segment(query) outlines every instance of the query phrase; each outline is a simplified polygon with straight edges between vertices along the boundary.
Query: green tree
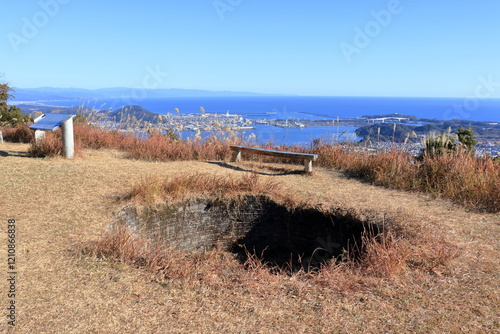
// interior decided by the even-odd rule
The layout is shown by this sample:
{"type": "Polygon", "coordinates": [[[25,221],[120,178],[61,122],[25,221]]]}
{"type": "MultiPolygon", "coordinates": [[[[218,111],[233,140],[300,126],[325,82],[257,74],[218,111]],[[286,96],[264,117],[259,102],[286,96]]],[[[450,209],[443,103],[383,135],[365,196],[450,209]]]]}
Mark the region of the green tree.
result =
{"type": "Polygon", "coordinates": [[[0,126],[5,127],[12,127],[22,124],[27,123],[31,121],[31,116],[23,115],[20,109],[16,106],[8,106],[7,102],[9,98],[14,97],[10,94],[13,90],[7,83],[3,82],[0,85],[0,126]]]}
{"type": "Polygon", "coordinates": [[[0,83],[0,102],[6,102],[12,95],[8,93],[14,90],[6,83],[0,83]]]}
{"type": "Polygon", "coordinates": [[[458,139],[460,143],[461,143],[466,147],[468,151],[473,152],[474,152],[474,147],[478,142],[474,138],[474,133],[472,129],[466,129],[462,127],[458,130],[457,135],[458,139]]]}

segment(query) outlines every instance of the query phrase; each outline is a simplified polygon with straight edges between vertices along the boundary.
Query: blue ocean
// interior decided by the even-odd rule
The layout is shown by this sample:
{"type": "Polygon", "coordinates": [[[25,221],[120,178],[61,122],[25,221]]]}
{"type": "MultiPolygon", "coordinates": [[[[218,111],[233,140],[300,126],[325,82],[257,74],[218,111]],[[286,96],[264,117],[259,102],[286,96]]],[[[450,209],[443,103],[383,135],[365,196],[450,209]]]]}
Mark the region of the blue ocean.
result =
{"type": "MultiPolygon", "coordinates": [[[[81,105],[98,109],[109,109],[114,110],[129,105],[139,105],[152,112],[161,114],[174,113],[175,108],[179,109],[179,114],[193,114],[201,112],[199,107],[203,107],[206,113],[211,113],[239,115],[246,118],[261,119],[285,119],[289,118],[330,120],[360,117],[366,115],[382,115],[396,113],[439,120],[462,119],[477,121],[500,122],[500,99],[450,98],[410,98],[388,97],[324,97],[278,96],[221,97],[185,97],[151,98],[145,97],[139,99],[127,98],[115,98],[94,100],[64,101],[42,101],[47,104],[62,106],[76,106],[81,105]]],[[[277,144],[309,144],[315,139],[355,140],[353,133],[356,128],[339,126],[325,127],[308,127],[300,129],[287,129],[263,125],[257,125],[255,129],[242,132],[242,136],[250,136],[254,134],[259,144],[270,140],[277,144]]]]}

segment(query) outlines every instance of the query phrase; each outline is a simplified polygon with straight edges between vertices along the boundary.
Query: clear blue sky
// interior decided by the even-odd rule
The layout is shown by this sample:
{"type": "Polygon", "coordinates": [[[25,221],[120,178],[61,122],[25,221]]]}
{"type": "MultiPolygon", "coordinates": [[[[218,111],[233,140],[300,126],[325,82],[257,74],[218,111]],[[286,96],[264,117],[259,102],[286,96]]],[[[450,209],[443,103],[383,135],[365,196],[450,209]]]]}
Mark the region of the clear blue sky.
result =
{"type": "Polygon", "coordinates": [[[479,90],[484,97],[500,97],[500,0],[473,1],[469,0],[366,0],[362,1],[344,0],[287,1],[253,0],[167,0],[163,1],[73,0],[0,1],[3,16],[0,25],[0,73],[13,86],[27,88],[46,86],[87,88],[124,87],[148,87],[244,91],[298,95],[433,96],[464,97],[474,95],[478,87],[490,80],[488,87],[479,90]],[[161,71],[154,79],[148,72],[161,71]],[[382,13],[377,22],[372,12],[382,13]]]}

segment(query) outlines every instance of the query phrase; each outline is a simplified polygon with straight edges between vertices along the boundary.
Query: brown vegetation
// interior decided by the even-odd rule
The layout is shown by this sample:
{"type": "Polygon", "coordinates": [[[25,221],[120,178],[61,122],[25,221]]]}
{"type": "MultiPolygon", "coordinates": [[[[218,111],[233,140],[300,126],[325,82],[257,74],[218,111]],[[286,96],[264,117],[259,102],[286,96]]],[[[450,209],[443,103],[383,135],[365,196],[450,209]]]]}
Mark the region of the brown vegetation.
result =
{"type": "Polygon", "coordinates": [[[18,143],[29,143],[33,141],[34,139],[34,131],[32,130],[28,129],[27,125],[19,125],[16,127],[10,127],[2,130],[4,140],[11,142],[18,143]]]}
{"type": "Polygon", "coordinates": [[[471,209],[500,212],[500,165],[489,157],[477,158],[465,150],[460,150],[419,160],[406,153],[394,150],[387,152],[381,152],[374,154],[366,152],[361,152],[352,147],[342,147],[338,145],[324,145],[311,150],[320,155],[319,163],[323,166],[337,169],[346,173],[347,175],[367,180],[375,184],[397,189],[413,191],[420,191],[448,198],[471,209]]]}
{"type": "Polygon", "coordinates": [[[163,180],[157,177],[148,176],[142,179],[137,183],[133,185],[131,190],[124,198],[150,203],[157,199],[164,200],[176,200],[186,198],[192,196],[214,196],[220,198],[237,196],[242,193],[247,194],[267,194],[271,193],[276,194],[281,189],[281,185],[272,179],[261,180],[257,174],[253,173],[244,175],[240,178],[234,178],[225,176],[202,173],[193,173],[189,174],[182,174],[175,177],[163,180]]]}
{"type": "MultiPolygon", "coordinates": [[[[325,275],[324,271],[333,271],[339,274],[351,275],[355,272],[382,277],[394,277],[411,268],[427,272],[439,267],[445,267],[455,255],[454,248],[443,240],[426,233],[416,233],[411,229],[412,225],[395,218],[384,217],[383,221],[379,223],[379,232],[369,229],[363,232],[359,249],[347,250],[341,257],[327,265],[323,265],[321,277],[325,275]],[[354,258],[354,253],[362,255],[354,258]]],[[[239,178],[202,173],[182,174],[163,180],[157,177],[147,177],[134,184],[122,199],[138,201],[148,206],[155,205],[160,201],[174,201],[196,196],[211,196],[220,199],[234,199],[247,194],[258,195],[265,194],[284,203],[292,210],[301,207],[317,207],[314,203],[306,203],[289,189],[283,189],[283,185],[269,178],[263,180],[255,173],[243,175],[239,178]]],[[[119,223],[118,227],[109,232],[98,242],[81,250],[85,253],[93,254],[99,257],[111,257],[130,264],[147,267],[155,272],[159,268],[169,268],[176,272],[188,266],[187,262],[192,261],[193,257],[184,255],[156,240],[147,240],[142,236],[136,235],[119,223]]],[[[261,260],[257,254],[247,254],[247,258],[252,264],[246,263],[243,267],[262,269],[267,263],[256,265],[255,261],[261,260]]],[[[233,267],[234,258],[219,250],[211,255],[219,256],[228,261],[224,266],[233,267]]],[[[361,214],[345,208],[342,217],[355,217],[361,214]]],[[[161,274],[170,277],[171,274],[162,269],[161,274]]],[[[301,277],[306,273],[300,271],[293,274],[301,277]]],[[[323,207],[319,210],[327,213],[330,209],[323,207]]],[[[285,273],[284,268],[278,268],[278,272],[285,273]]],[[[194,260],[199,261],[199,255],[194,255],[194,260]]],[[[372,223],[377,223],[374,217],[372,223]]]]}
{"type": "MultiPolygon", "coordinates": [[[[467,150],[461,149],[444,154],[418,159],[404,152],[395,151],[372,153],[363,151],[354,145],[320,144],[306,150],[300,147],[284,147],[284,150],[319,154],[318,165],[343,171],[350,176],[364,179],[374,184],[402,190],[419,191],[448,198],[471,209],[500,212],[500,164],[489,157],[477,158],[470,154],[467,150]]],[[[187,161],[191,160],[210,161],[229,161],[234,153],[228,147],[232,144],[241,144],[241,139],[234,137],[227,139],[210,138],[203,140],[179,140],[172,136],[154,132],[143,138],[114,131],[109,131],[77,122],[75,126],[75,155],[83,148],[110,148],[124,150],[129,158],[150,161],[187,161]]],[[[32,142],[30,153],[34,156],[56,156],[62,154],[60,132],[48,133],[40,145],[35,147],[32,135],[25,125],[14,129],[7,129],[4,136],[6,140],[17,142],[32,142]]],[[[250,160],[271,162],[290,163],[288,160],[269,157],[255,156],[250,160]]],[[[272,144],[268,143],[263,147],[272,148],[272,144]]]]}
{"type": "Polygon", "coordinates": [[[81,159],[28,159],[28,144],[0,144],[2,171],[0,175],[0,218],[3,222],[15,216],[18,226],[18,324],[15,332],[22,333],[142,333],[272,332],[419,333],[491,333],[499,330],[499,241],[499,215],[468,211],[443,199],[378,187],[350,178],[326,168],[316,168],[314,177],[274,172],[291,166],[253,162],[240,163],[238,170],[226,165],[196,161],[155,163],[125,158],[126,153],[115,150],[83,150],[81,159]],[[256,258],[251,257],[244,267],[229,253],[216,249],[205,254],[183,254],[145,239],[137,239],[126,230],[101,235],[113,218],[111,213],[126,204],[116,198],[133,192],[134,186],[153,174],[159,180],[183,179],[195,183],[188,176],[200,174],[241,182],[242,169],[253,169],[259,175],[257,184],[278,183],[282,193],[289,193],[319,207],[337,207],[366,218],[382,221],[394,218],[399,228],[377,240],[368,234],[363,261],[334,263],[314,274],[301,272],[292,275],[273,273],[256,258]],[[74,250],[88,249],[93,257],[74,250]]]}

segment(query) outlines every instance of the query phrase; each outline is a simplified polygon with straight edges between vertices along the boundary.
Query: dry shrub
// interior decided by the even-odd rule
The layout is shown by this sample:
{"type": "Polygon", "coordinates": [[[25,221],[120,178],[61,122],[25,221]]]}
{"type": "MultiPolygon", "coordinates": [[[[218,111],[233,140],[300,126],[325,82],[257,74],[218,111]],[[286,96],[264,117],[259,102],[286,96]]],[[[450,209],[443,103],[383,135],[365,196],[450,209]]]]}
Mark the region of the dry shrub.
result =
{"type": "Polygon", "coordinates": [[[385,152],[378,152],[374,154],[370,152],[360,151],[359,148],[352,145],[332,145],[322,144],[311,149],[310,151],[320,156],[318,164],[325,167],[334,168],[338,169],[353,177],[362,178],[381,185],[392,185],[393,187],[403,189],[410,182],[412,173],[411,174],[412,157],[404,152],[400,152],[395,149],[385,152]]]}
{"type": "Polygon", "coordinates": [[[466,152],[455,152],[457,153],[447,154],[427,159],[422,162],[419,167],[419,177],[422,181],[421,186],[421,190],[429,192],[438,193],[445,197],[449,198],[468,207],[493,212],[500,212],[500,165],[495,163],[492,159],[487,157],[477,158],[466,152]]]}
{"type": "Polygon", "coordinates": [[[230,159],[232,153],[228,145],[239,143],[235,139],[220,140],[214,137],[208,138],[204,140],[187,140],[185,141],[169,137],[160,133],[155,133],[150,135],[146,139],[137,141],[134,145],[129,145],[123,148],[128,152],[128,157],[134,159],[157,161],[173,161],[196,160],[216,160],[218,161],[230,159]]]}
{"type": "Polygon", "coordinates": [[[61,139],[53,133],[47,131],[42,139],[37,143],[33,140],[28,150],[28,154],[34,157],[41,157],[52,156],[50,157],[61,156],[63,153],[63,147],[61,139]]]}
{"type": "Polygon", "coordinates": [[[387,232],[378,236],[374,236],[369,233],[365,233],[362,237],[363,253],[361,266],[367,274],[379,277],[394,277],[400,275],[402,271],[406,268],[407,261],[412,252],[409,241],[397,237],[391,232],[387,232]]]}
{"type": "Polygon", "coordinates": [[[197,285],[214,289],[236,289],[257,295],[268,294],[287,294],[291,291],[309,292],[326,287],[343,293],[350,290],[360,290],[378,280],[405,278],[407,273],[414,271],[427,275],[441,272],[456,255],[456,251],[442,240],[432,239],[434,243],[427,244],[428,239],[418,240],[408,240],[391,232],[375,236],[368,232],[363,238],[363,250],[361,258],[344,257],[341,262],[333,262],[324,265],[317,271],[307,272],[303,270],[292,271],[267,265],[258,255],[247,253],[246,263],[239,262],[236,255],[217,247],[204,253],[191,252],[187,253],[180,252],[160,241],[152,241],[142,237],[121,225],[117,225],[115,229],[106,233],[97,241],[79,246],[78,251],[86,255],[91,255],[101,259],[117,261],[148,270],[154,274],[159,283],[192,288],[197,285]]]}
{"type": "Polygon", "coordinates": [[[99,258],[113,258],[125,263],[134,263],[145,258],[145,255],[149,253],[145,251],[145,241],[135,236],[128,230],[125,227],[121,226],[111,232],[104,235],[101,240],[85,247],[85,251],[99,258]]]}
{"type": "MultiPolygon", "coordinates": [[[[60,129],[54,132],[46,131],[43,137],[39,142],[40,143],[35,143],[35,140],[33,139],[28,150],[28,154],[34,157],[49,157],[62,156],[63,154],[62,133],[60,129]]],[[[78,156],[81,152],[81,144],[75,141],[74,146],[74,154],[78,156]]]]}
{"type": "Polygon", "coordinates": [[[149,270],[154,273],[158,282],[193,288],[195,286],[202,286],[214,289],[228,289],[236,287],[250,289],[255,293],[261,293],[277,287],[282,278],[273,274],[257,260],[252,261],[249,257],[248,261],[254,264],[243,267],[233,254],[222,250],[216,247],[206,253],[182,253],[160,242],[152,242],[140,237],[124,227],[121,226],[105,234],[96,242],[79,245],[78,250],[81,254],[94,256],[100,259],[112,260],[149,270]]]}
{"type": "Polygon", "coordinates": [[[399,152],[394,149],[388,152],[373,153],[362,151],[352,146],[328,145],[321,145],[310,149],[311,153],[319,154],[318,165],[338,169],[353,177],[362,178],[375,184],[392,188],[412,191],[416,190],[441,196],[472,209],[494,212],[500,212],[500,164],[496,163],[489,157],[478,158],[463,150],[426,158],[419,160],[404,152],[399,152]]]}
{"type": "Polygon", "coordinates": [[[237,145],[241,144],[240,139],[233,137],[234,138],[219,139],[215,137],[211,137],[204,140],[192,141],[192,145],[195,151],[195,156],[193,157],[199,160],[213,160],[220,161],[229,160],[233,154],[233,151],[230,150],[230,145],[237,145]]]}
{"type": "Polygon", "coordinates": [[[318,158],[317,164],[323,167],[329,168],[342,169],[344,159],[348,158],[352,159],[352,158],[356,157],[353,150],[349,146],[335,145],[320,144],[313,147],[309,150],[309,153],[318,154],[319,160],[318,158]]]}
{"type": "Polygon", "coordinates": [[[441,275],[450,272],[450,264],[458,255],[458,249],[442,238],[425,233],[415,238],[410,238],[404,235],[399,235],[392,231],[386,231],[375,236],[368,231],[362,236],[362,250],[361,255],[357,260],[347,255],[343,261],[330,263],[322,267],[313,280],[323,286],[334,286],[344,291],[358,289],[374,282],[374,279],[395,279],[399,280],[410,275],[414,276],[441,275]]]}
{"type": "Polygon", "coordinates": [[[140,140],[136,143],[126,148],[128,158],[155,161],[167,161],[190,160],[194,160],[194,151],[192,145],[189,145],[188,142],[172,139],[158,133],[150,135],[147,139],[140,140]]]}
{"type": "Polygon", "coordinates": [[[120,148],[128,143],[131,139],[139,140],[135,137],[131,136],[127,136],[116,131],[111,131],[104,129],[99,128],[95,126],[84,124],[79,123],[75,123],[74,128],[75,142],[80,142],[83,148],[89,148],[93,149],[110,148],[120,148]]]}
{"type": "Polygon", "coordinates": [[[2,130],[4,140],[7,141],[17,143],[30,143],[33,139],[34,141],[34,130],[28,129],[28,125],[24,124],[22,125],[18,125],[17,127],[13,128],[9,128],[2,130]]]}

